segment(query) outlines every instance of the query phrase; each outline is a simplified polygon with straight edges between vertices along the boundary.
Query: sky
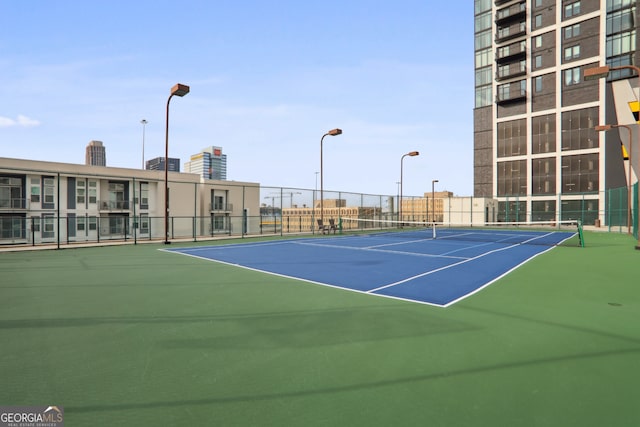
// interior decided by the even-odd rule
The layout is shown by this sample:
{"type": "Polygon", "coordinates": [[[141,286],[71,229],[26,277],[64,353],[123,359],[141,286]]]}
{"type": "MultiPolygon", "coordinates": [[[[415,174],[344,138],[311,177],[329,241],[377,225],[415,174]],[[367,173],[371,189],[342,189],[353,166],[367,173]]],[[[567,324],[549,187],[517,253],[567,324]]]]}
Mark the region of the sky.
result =
{"type": "Polygon", "coordinates": [[[167,99],[175,83],[190,85],[190,94],[170,100],[169,157],[181,158],[181,169],[191,156],[210,146],[219,146],[227,156],[227,179],[280,187],[312,189],[317,187],[322,135],[335,127],[343,130],[342,136],[326,136],[322,145],[324,190],[395,195],[402,175],[403,195],[419,196],[431,191],[432,181],[437,178],[436,191],[450,191],[459,197],[473,194],[473,2],[416,0],[277,0],[153,1],[1,0],[0,31],[0,157],[84,164],[85,147],[92,139],[104,142],[108,167],[142,168],[143,139],[145,160],[164,156],[167,99]],[[403,154],[419,150],[420,156],[403,158],[403,154]]]}

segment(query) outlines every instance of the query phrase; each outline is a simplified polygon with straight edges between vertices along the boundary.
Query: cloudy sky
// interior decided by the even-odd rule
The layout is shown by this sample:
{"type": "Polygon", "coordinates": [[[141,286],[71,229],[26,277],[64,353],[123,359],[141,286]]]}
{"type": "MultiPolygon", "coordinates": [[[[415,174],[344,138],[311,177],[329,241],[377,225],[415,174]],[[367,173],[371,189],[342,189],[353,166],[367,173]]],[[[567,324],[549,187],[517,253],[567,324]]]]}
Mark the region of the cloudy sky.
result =
{"type": "Polygon", "coordinates": [[[191,92],[183,98],[173,97],[170,107],[170,157],[179,157],[182,164],[206,146],[220,146],[228,157],[227,179],[281,187],[314,188],[320,165],[320,139],[327,130],[340,127],[344,135],[325,138],[323,146],[324,189],[396,195],[402,162],[404,195],[420,195],[431,190],[431,180],[439,179],[436,190],[448,190],[462,196],[473,194],[473,1],[436,2],[425,0],[322,0],[119,1],[4,1],[0,18],[0,157],[42,160],[83,164],[86,143],[100,139],[106,147],[108,167],[140,168],[142,164],[143,119],[149,121],[145,128],[145,159],[164,156],[166,103],[171,87],[179,82],[190,86],[191,92]],[[416,149],[421,156],[401,159],[403,154],[416,149]]]}

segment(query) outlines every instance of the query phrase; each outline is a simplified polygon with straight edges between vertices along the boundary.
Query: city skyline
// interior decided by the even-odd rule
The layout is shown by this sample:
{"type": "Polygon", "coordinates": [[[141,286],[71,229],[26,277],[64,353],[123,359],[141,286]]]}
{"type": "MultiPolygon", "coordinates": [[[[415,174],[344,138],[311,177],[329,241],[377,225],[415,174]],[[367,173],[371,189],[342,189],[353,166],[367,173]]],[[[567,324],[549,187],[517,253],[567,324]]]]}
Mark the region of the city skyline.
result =
{"type": "Polygon", "coordinates": [[[164,155],[166,102],[171,87],[178,82],[191,86],[190,94],[171,101],[169,157],[186,160],[204,146],[223,146],[229,159],[227,180],[252,181],[267,186],[313,187],[320,167],[320,139],[327,130],[340,127],[344,134],[324,141],[324,184],[326,189],[395,195],[402,154],[415,150],[422,153],[404,164],[404,193],[419,195],[429,190],[432,179],[439,179],[438,189],[470,196],[473,184],[473,5],[429,4],[418,0],[387,4],[358,1],[345,4],[335,1],[308,4],[286,1],[274,5],[255,1],[217,4],[196,1],[127,3],[127,14],[115,3],[82,4],[66,1],[51,3],[11,2],[6,4],[0,27],[0,67],[6,80],[0,92],[5,101],[0,109],[1,156],[6,157],[82,164],[86,142],[100,139],[108,148],[109,166],[139,169],[142,162],[143,124],[145,118],[145,160],[164,155]],[[176,11],[185,11],[186,16],[175,20],[176,11]]]}

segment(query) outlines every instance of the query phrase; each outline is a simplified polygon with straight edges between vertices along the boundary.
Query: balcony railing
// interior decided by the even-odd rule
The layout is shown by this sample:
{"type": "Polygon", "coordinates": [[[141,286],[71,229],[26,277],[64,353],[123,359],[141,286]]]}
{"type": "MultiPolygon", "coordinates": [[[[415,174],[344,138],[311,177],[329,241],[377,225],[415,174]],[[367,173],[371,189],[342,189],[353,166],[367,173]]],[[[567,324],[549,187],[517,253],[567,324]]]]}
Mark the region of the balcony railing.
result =
{"type": "Polygon", "coordinates": [[[495,42],[499,43],[516,38],[521,36],[526,35],[526,22],[519,22],[519,23],[512,25],[504,27],[499,26],[495,38],[495,42]]]}
{"type": "Polygon", "coordinates": [[[229,203],[225,204],[216,203],[212,203],[211,205],[210,203],[210,211],[215,212],[232,212],[233,210],[233,204],[229,203]]]}
{"type": "Polygon", "coordinates": [[[522,59],[526,57],[526,41],[521,41],[504,46],[500,47],[496,50],[496,62],[500,64],[501,63],[516,61],[522,59]]]}
{"type": "Polygon", "coordinates": [[[521,19],[526,17],[526,2],[522,2],[499,10],[496,13],[495,20],[496,24],[501,25],[505,24],[509,22],[521,19]]]}
{"type": "Polygon", "coordinates": [[[115,211],[130,210],[130,201],[98,201],[100,210],[105,211],[115,211]]]}
{"type": "Polygon", "coordinates": [[[28,209],[27,199],[21,198],[12,198],[10,199],[0,199],[0,209],[12,210],[17,209],[28,209]]]}

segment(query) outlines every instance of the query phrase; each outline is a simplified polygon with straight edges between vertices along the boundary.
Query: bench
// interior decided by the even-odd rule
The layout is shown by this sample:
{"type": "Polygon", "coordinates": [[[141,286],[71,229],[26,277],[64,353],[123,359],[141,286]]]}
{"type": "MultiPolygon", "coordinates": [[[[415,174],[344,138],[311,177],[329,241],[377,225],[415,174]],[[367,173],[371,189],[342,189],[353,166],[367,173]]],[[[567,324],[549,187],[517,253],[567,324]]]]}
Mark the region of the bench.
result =
{"type": "Polygon", "coordinates": [[[322,234],[328,234],[329,230],[329,226],[323,224],[323,221],[320,219],[317,220],[318,227],[318,231],[322,232],[322,234]]]}

